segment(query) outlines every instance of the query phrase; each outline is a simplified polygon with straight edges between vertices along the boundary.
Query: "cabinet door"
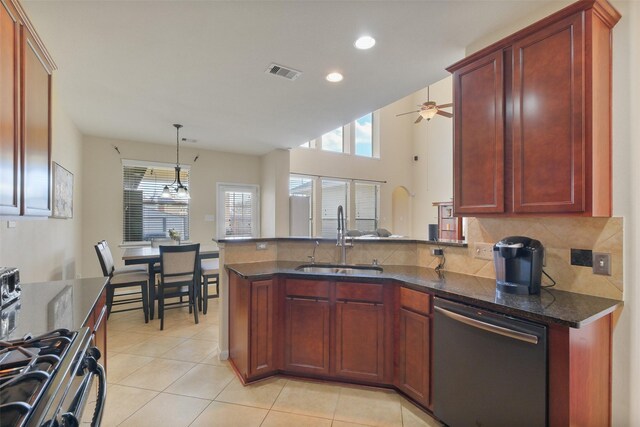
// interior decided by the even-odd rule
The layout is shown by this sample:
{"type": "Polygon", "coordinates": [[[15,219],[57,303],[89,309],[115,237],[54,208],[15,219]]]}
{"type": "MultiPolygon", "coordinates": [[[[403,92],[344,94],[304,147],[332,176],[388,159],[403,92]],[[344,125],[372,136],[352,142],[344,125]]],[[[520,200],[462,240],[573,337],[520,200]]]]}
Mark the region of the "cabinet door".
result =
{"type": "Polygon", "coordinates": [[[15,11],[2,2],[0,6],[0,215],[20,215],[20,191],[19,124],[19,49],[20,33],[15,11]]]}
{"type": "Polygon", "coordinates": [[[585,180],[584,95],[584,45],[582,13],[579,13],[513,43],[513,189],[514,195],[513,212],[580,212],[585,210],[585,180]]]}
{"type": "Polygon", "coordinates": [[[453,75],[454,95],[454,214],[466,214],[499,213],[504,212],[504,115],[503,111],[504,95],[503,52],[498,51],[455,71],[453,75]]]}
{"type": "Polygon", "coordinates": [[[285,301],[285,371],[298,372],[329,375],[330,314],[330,306],[328,301],[299,299],[293,298],[285,301]]]}
{"type": "Polygon", "coordinates": [[[22,170],[22,186],[21,190],[23,215],[49,216],[51,212],[51,123],[50,117],[51,71],[46,64],[38,47],[26,28],[22,27],[22,135],[22,150],[21,154],[22,170]]]}
{"type": "Polygon", "coordinates": [[[337,301],[336,306],[336,326],[335,363],[336,375],[344,377],[374,382],[382,382],[384,378],[385,353],[384,338],[384,305],[373,303],[337,301]]]}
{"type": "Polygon", "coordinates": [[[400,334],[398,342],[398,386],[407,394],[426,406],[430,405],[430,322],[429,317],[401,308],[399,315],[400,326],[399,330],[400,334]]]}
{"type": "Polygon", "coordinates": [[[250,362],[250,376],[261,375],[275,370],[274,361],[273,343],[274,339],[274,317],[275,311],[274,284],[272,280],[264,280],[251,282],[251,326],[250,339],[251,343],[250,362]]]}

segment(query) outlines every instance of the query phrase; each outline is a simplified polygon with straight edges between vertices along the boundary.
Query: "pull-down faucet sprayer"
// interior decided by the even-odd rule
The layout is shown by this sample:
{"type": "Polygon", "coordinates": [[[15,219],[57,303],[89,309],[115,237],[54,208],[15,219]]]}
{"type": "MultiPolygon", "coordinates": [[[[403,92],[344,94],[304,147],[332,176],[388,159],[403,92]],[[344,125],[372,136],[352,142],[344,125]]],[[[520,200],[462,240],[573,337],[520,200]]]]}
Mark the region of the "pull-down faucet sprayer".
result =
{"type": "Polygon", "coordinates": [[[341,255],[340,264],[345,265],[346,263],[346,235],[344,214],[342,205],[339,205],[337,209],[337,216],[338,220],[337,231],[337,239],[336,246],[341,246],[341,255]]]}

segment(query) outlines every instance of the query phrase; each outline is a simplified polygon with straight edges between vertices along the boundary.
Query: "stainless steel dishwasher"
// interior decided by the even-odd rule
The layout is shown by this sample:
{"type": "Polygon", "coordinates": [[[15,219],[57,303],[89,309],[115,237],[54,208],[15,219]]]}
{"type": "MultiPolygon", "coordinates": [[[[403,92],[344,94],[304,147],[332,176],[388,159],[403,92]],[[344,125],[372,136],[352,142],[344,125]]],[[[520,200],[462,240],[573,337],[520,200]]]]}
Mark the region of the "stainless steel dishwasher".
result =
{"type": "Polygon", "coordinates": [[[446,424],[452,427],[546,426],[547,422],[547,351],[546,326],[479,309],[435,297],[434,339],[433,348],[433,406],[435,415],[446,424]]]}

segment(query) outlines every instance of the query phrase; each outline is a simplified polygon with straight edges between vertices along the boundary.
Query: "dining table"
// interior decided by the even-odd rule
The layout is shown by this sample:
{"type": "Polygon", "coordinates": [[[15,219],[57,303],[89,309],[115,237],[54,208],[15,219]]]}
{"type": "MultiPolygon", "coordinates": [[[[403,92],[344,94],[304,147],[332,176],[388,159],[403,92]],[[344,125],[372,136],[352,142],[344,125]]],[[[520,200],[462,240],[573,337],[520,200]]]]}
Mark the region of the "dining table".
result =
{"type": "MultiPolygon", "coordinates": [[[[154,268],[155,264],[160,262],[160,251],[159,247],[147,246],[142,247],[129,247],[124,249],[122,259],[126,265],[134,265],[147,264],[149,277],[149,311],[150,319],[154,319],[154,312],[156,295],[155,282],[155,277],[157,272],[154,268]]],[[[199,260],[215,258],[219,258],[219,247],[212,245],[200,245],[199,260]]],[[[196,263],[197,268],[196,277],[200,277],[199,269],[200,267],[200,262],[196,263]]],[[[196,299],[198,296],[200,286],[196,286],[196,299]]]]}

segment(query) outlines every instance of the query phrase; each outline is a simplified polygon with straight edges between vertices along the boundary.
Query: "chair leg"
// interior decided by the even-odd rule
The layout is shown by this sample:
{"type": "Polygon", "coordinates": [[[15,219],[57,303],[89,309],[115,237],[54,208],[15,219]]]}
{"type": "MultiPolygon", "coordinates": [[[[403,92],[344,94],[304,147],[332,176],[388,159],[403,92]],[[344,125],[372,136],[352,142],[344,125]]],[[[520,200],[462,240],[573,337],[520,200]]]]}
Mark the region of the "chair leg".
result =
{"type": "Polygon", "coordinates": [[[197,304],[196,299],[196,282],[194,278],[193,284],[190,288],[189,293],[189,303],[190,313],[192,308],[193,312],[196,325],[197,324],[199,323],[198,314],[197,304]]]}
{"type": "Polygon", "coordinates": [[[202,300],[203,298],[203,314],[207,315],[208,303],[208,292],[209,280],[208,276],[207,276],[204,282],[202,300]]]}
{"type": "Polygon", "coordinates": [[[109,317],[112,309],[114,294],[114,289],[109,283],[107,286],[107,302],[106,300],[107,308],[107,320],[109,317]]]}
{"type": "Polygon", "coordinates": [[[159,286],[158,291],[159,295],[158,296],[158,316],[160,319],[160,330],[164,330],[164,290],[162,286],[159,286]]]}
{"type": "Polygon", "coordinates": [[[201,292],[205,289],[206,285],[206,276],[201,276],[201,281],[199,285],[199,287],[202,291],[198,294],[197,298],[198,304],[198,310],[201,311],[203,310],[203,297],[202,299],[203,292],[201,292]]]}
{"type": "Polygon", "coordinates": [[[142,298],[143,309],[145,321],[145,324],[149,322],[148,301],[148,282],[142,282],[141,284],[142,298]]]}

